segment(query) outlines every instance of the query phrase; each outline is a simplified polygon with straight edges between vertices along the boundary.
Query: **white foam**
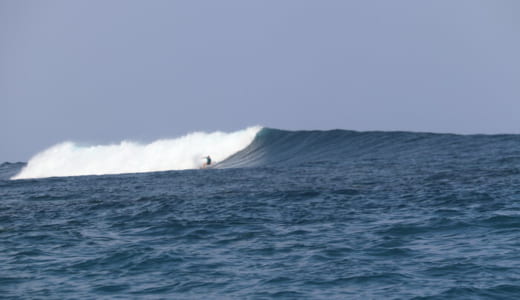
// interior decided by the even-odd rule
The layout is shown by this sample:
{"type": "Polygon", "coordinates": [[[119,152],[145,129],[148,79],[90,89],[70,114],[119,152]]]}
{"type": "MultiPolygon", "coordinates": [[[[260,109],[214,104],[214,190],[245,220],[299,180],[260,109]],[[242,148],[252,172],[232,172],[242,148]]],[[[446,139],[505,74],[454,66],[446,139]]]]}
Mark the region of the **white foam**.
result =
{"type": "Polygon", "coordinates": [[[146,172],[191,169],[199,168],[204,162],[203,157],[210,155],[213,161],[220,162],[235,153],[243,149],[251,143],[261,127],[257,126],[230,133],[220,132],[207,133],[203,132],[194,132],[178,138],[158,140],[148,144],[144,144],[128,141],[123,141],[118,144],[85,146],[81,146],[72,142],[64,142],[53,146],[39,153],[30,159],[27,165],[16,175],[10,179],[42,178],[46,177],[113,174],[146,172]]]}

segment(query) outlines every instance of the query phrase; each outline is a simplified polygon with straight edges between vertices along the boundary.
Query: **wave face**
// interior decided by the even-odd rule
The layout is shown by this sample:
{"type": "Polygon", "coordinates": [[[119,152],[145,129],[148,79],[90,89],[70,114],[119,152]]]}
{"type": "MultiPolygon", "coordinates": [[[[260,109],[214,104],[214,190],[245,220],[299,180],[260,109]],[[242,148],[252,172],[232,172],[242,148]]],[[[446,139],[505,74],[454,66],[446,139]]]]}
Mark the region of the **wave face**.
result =
{"type": "Polygon", "coordinates": [[[124,141],[118,144],[104,145],[84,146],[71,142],[60,143],[47,149],[31,158],[27,164],[13,179],[42,178],[46,177],[113,174],[149,172],[158,171],[192,169],[198,168],[202,165],[204,156],[210,155],[215,162],[221,161],[250,144],[261,127],[256,126],[230,133],[218,132],[208,133],[196,132],[174,139],[168,139],[158,140],[148,144],[144,144],[128,141],[124,141]]]}
{"type": "Polygon", "coordinates": [[[520,135],[467,135],[403,132],[363,132],[344,130],[314,131],[288,131],[269,128],[263,128],[249,146],[233,155],[218,166],[223,167],[289,166],[311,164],[331,164],[348,165],[355,162],[364,161],[395,163],[422,163],[427,164],[445,162],[454,159],[458,162],[462,161],[484,163],[495,159],[500,163],[520,163],[520,135]]]}

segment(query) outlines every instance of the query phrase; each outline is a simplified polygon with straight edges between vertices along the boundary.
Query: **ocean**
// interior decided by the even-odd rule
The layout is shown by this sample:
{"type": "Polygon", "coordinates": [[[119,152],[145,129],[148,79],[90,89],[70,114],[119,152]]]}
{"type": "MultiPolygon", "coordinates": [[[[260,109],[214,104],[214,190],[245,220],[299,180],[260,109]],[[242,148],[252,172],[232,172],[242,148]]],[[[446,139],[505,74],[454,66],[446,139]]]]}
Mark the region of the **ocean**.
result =
{"type": "Polygon", "coordinates": [[[196,133],[175,139],[143,144],[124,142],[119,144],[90,146],[68,142],[54,146],[38,154],[26,163],[3,163],[0,167],[0,298],[11,299],[308,299],[520,299],[520,135],[465,135],[399,132],[361,132],[345,130],[315,131],[288,131],[269,128],[253,127],[234,133],[196,133]],[[199,169],[203,155],[211,155],[216,162],[213,168],[199,169]]]}

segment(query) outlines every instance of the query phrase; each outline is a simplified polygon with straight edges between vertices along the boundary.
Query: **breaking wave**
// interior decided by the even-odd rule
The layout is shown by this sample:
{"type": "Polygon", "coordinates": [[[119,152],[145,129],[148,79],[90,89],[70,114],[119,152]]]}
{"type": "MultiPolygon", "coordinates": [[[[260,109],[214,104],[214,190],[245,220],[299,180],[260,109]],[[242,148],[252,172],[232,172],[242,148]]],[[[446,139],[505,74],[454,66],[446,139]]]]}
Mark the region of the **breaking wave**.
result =
{"type": "Polygon", "coordinates": [[[256,126],[230,133],[218,132],[209,133],[197,132],[174,139],[159,140],[148,144],[142,144],[124,141],[118,144],[109,145],[81,146],[71,142],[67,142],[56,145],[34,156],[27,164],[3,164],[0,168],[0,179],[19,173],[11,179],[51,177],[56,176],[97,175],[195,169],[202,165],[204,156],[210,155],[218,168],[268,167],[288,167],[316,165],[327,167],[340,165],[349,170],[353,164],[383,162],[389,167],[399,165],[413,164],[442,165],[454,157],[469,164],[478,161],[481,168],[485,163],[498,163],[509,168],[520,168],[520,135],[466,135],[402,132],[385,132],[381,131],[363,132],[344,130],[310,130],[290,131],[256,126]]]}
{"type": "Polygon", "coordinates": [[[217,162],[221,161],[246,147],[250,144],[261,129],[260,125],[239,131],[228,133],[218,131],[212,133],[196,132],[174,139],[164,139],[145,144],[129,141],[123,141],[118,144],[83,146],[73,142],[65,142],[55,145],[32,157],[21,171],[10,179],[44,178],[45,177],[114,174],[147,172],[190,169],[199,168],[203,162],[203,157],[209,155],[217,162]]]}

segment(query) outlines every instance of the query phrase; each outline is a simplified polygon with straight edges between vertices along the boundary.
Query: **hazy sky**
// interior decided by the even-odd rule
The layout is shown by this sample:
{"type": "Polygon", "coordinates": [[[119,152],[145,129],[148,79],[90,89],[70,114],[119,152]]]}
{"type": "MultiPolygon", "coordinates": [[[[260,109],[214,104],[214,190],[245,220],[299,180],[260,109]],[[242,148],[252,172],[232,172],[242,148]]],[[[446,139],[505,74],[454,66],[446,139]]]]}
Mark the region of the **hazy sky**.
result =
{"type": "Polygon", "coordinates": [[[289,129],[403,130],[466,133],[520,133],[520,1],[435,0],[425,1],[316,0],[200,1],[109,1],[0,0],[0,161],[23,161],[44,148],[65,140],[93,143],[115,142],[124,139],[147,141],[165,137],[174,137],[196,130],[236,130],[252,125],[289,129]]]}

